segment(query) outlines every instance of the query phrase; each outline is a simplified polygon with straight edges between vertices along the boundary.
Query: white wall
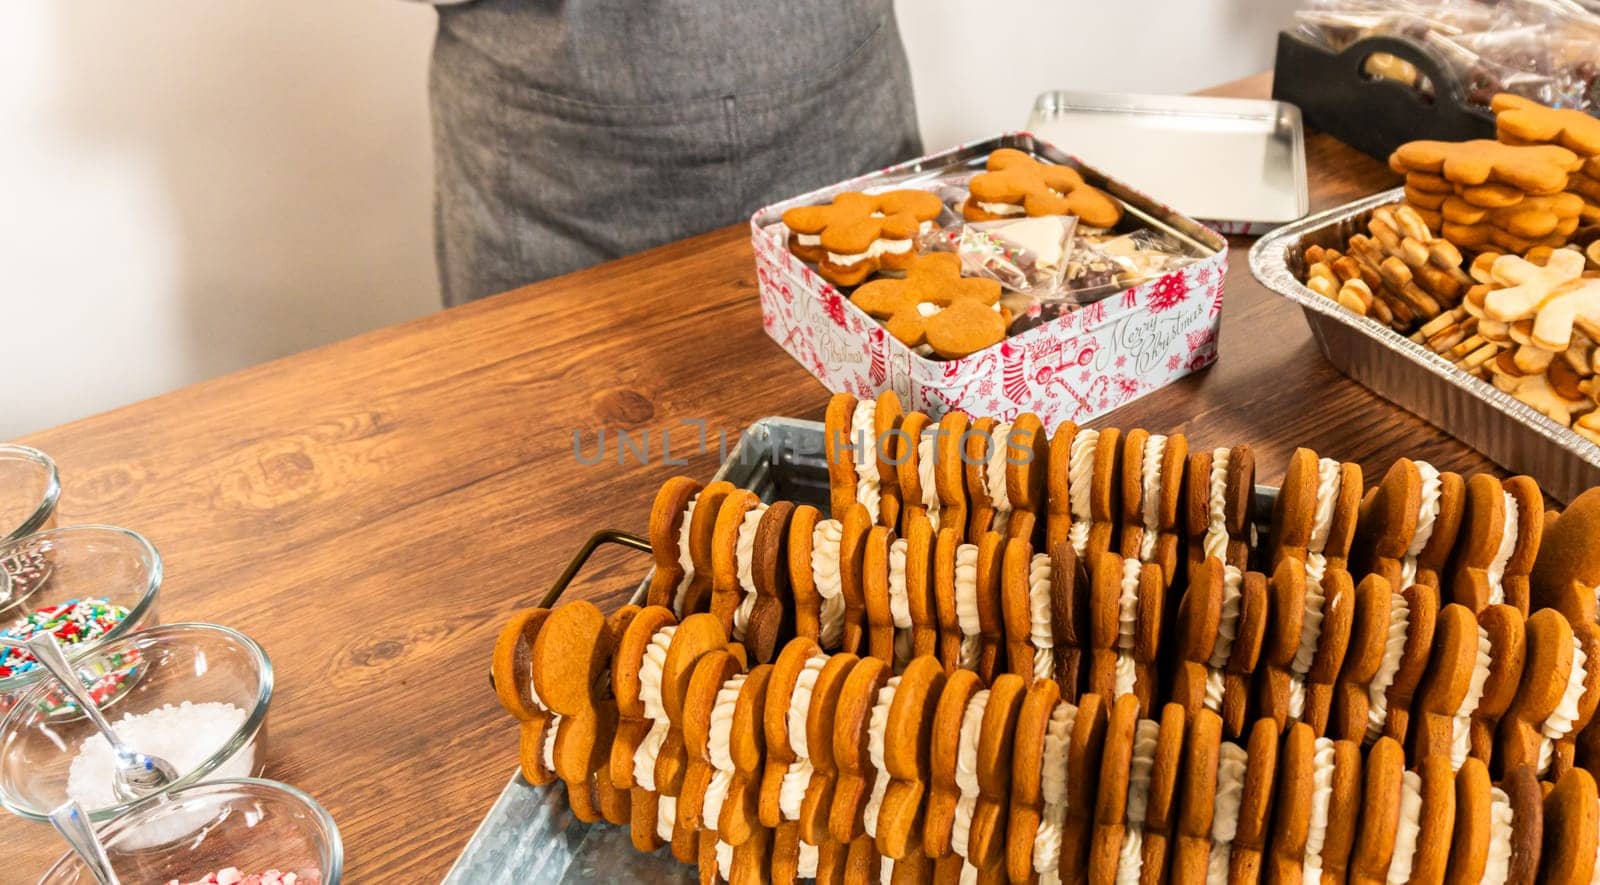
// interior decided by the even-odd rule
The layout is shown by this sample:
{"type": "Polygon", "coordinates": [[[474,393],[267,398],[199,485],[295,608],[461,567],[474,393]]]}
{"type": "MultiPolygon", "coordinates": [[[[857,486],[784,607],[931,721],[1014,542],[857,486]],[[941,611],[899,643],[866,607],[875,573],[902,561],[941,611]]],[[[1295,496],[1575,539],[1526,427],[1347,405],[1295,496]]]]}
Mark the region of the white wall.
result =
{"type": "MultiPolygon", "coordinates": [[[[430,230],[431,180],[425,81],[433,11],[401,0],[325,0],[316,3],[196,0],[53,0],[5,5],[0,18],[0,440],[436,309],[430,230]]],[[[1156,2],[897,0],[929,149],[1023,125],[1035,94],[1053,88],[1182,92],[1269,67],[1275,30],[1286,17],[1291,0],[1164,0],[1156,2]]]]}

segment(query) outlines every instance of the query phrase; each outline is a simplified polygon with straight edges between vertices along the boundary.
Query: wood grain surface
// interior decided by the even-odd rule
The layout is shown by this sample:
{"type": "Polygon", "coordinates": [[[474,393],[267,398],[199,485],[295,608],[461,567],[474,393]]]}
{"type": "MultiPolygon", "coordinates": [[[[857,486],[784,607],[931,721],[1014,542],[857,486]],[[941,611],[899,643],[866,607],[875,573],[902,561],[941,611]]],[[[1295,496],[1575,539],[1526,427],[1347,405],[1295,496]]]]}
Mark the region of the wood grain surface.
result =
{"type": "MultiPolygon", "coordinates": [[[[706,478],[719,462],[715,444],[695,452],[689,418],[731,435],[759,417],[778,414],[821,419],[828,392],[762,332],[748,229],[743,224],[238,373],[25,438],[58,458],[63,478],[62,522],[110,522],[145,532],[165,557],[164,618],[226,622],[261,641],[277,666],[266,775],[307,789],[333,813],[344,835],[350,882],[434,882],[452,863],[515,766],[517,731],[486,685],[494,633],[513,609],[534,603],[583,539],[600,526],[642,531],[654,488],[675,471],[706,478]],[[652,433],[651,463],[618,463],[609,439],[606,463],[585,467],[574,458],[574,430],[592,458],[598,427],[652,433]],[[681,466],[661,464],[660,434],[670,430],[681,466]]],[[[1482,456],[1340,376],[1323,361],[1297,308],[1258,287],[1246,266],[1249,239],[1234,238],[1231,249],[1219,364],[1096,422],[1188,433],[1191,446],[1254,443],[1261,482],[1276,483],[1294,446],[1359,463],[1374,478],[1400,455],[1424,457],[1444,470],[1493,470],[1482,456]]],[[[1322,135],[1307,139],[1313,209],[1329,207],[1399,183],[1381,164],[1322,135]]],[[[1,881],[33,881],[61,850],[49,827],[0,817],[1,881]]],[[[592,569],[572,592],[616,605],[648,566],[643,556],[620,554],[592,569]]],[[[1211,93],[1265,97],[1269,81],[1259,76],[1211,93]]]]}

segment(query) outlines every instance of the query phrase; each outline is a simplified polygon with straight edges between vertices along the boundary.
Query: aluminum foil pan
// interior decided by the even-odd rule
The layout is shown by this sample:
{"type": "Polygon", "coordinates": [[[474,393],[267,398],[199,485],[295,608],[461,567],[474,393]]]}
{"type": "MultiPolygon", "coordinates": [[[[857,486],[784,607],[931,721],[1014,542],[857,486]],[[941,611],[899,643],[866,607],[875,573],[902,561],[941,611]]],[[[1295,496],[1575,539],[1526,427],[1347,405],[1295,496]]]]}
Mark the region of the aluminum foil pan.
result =
{"type": "Polygon", "coordinates": [[[1261,238],[1249,252],[1250,271],[1264,286],[1301,306],[1308,324],[1326,358],[1342,373],[1477,449],[1509,471],[1534,477],[1548,496],[1564,503],[1600,482],[1600,447],[1494,386],[1460,370],[1444,358],[1375,321],[1352,313],[1302,285],[1304,248],[1312,244],[1344,249],[1350,235],[1363,231],[1372,209],[1401,200],[1403,189],[1395,189],[1332,209],[1283,227],[1261,238]]]}

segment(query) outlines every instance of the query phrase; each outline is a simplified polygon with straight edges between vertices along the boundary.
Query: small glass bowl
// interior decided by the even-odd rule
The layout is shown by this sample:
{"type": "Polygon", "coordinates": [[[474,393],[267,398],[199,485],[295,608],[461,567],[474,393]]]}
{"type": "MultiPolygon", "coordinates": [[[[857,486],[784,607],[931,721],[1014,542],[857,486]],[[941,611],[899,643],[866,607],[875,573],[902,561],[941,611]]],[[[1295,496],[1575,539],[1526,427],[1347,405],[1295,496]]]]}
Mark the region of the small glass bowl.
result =
{"type": "MultiPolygon", "coordinates": [[[[0,545],[0,631],[5,631],[30,614],[74,599],[99,598],[129,609],[125,618],[98,640],[62,647],[71,660],[86,654],[97,645],[159,623],[159,595],[163,571],[161,558],[153,545],[140,534],[112,526],[82,525],[48,530],[0,545]]],[[[18,696],[46,675],[35,667],[26,672],[0,678],[0,716],[12,707],[18,696]]]]}
{"type": "Polygon", "coordinates": [[[55,512],[60,493],[59,475],[55,464],[45,453],[29,447],[10,444],[0,444],[0,543],[5,543],[54,526],[55,512]]]}
{"type": "MultiPolygon", "coordinates": [[[[243,711],[243,721],[220,747],[201,759],[184,761],[182,740],[162,746],[142,746],[132,741],[134,750],[161,756],[176,767],[180,775],[157,796],[203,780],[250,777],[261,773],[266,756],[267,716],[273,685],[273,671],[265,651],[249,637],[229,628],[201,622],[156,626],[101,644],[75,666],[95,672],[121,667],[126,671],[123,690],[100,704],[101,713],[114,726],[127,715],[144,715],[170,704],[224,702],[243,711]]],[[[50,811],[68,799],[72,765],[87,738],[98,737],[98,730],[74,707],[62,708],[59,686],[49,679],[28,690],[0,724],[0,803],[17,815],[44,822],[50,811]]],[[[91,781],[75,797],[95,821],[110,819],[149,799],[150,795],[128,802],[87,797],[88,789],[111,796],[109,766],[104,781],[91,781]]]]}
{"type": "MultiPolygon", "coordinates": [[[[299,885],[340,885],[344,852],[338,829],[326,810],[310,796],[293,787],[269,780],[236,779],[208,782],[168,792],[158,799],[144,801],[128,812],[98,829],[112,866],[122,881],[132,883],[193,882],[214,871],[233,866],[246,875],[273,869],[297,874],[299,885]]],[[[75,854],[67,853],[39,879],[40,885],[93,885],[95,880],[75,854]]]]}

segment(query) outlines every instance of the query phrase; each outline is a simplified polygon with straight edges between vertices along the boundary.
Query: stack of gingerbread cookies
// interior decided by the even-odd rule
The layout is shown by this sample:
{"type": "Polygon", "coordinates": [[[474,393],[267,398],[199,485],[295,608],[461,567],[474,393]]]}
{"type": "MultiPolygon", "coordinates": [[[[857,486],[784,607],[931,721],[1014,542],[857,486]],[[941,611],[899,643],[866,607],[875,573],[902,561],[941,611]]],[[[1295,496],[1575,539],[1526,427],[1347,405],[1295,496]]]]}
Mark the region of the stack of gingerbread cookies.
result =
{"type": "Polygon", "coordinates": [[[1390,156],[1390,168],[1406,176],[1406,200],[1432,230],[1465,251],[1495,250],[1520,254],[1538,245],[1561,247],[1579,226],[1583,200],[1567,192],[1570,174],[1580,170],[1584,161],[1575,153],[1557,145],[1510,145],[1495,141],[1442,142],[1424,140],[1404,144],[1390,156]]]}
{"type": "Polygon", "coordinates": [[[1580,158],[1583,165],[1569,176],[1567,192],[1581,201],[1580,216],[1584,224],[1600,223],[1600,119],[1582,111],[1567,109],[1553,109],[1516,95],[1502,94],[1493,98],[1492,107],[1496,114],[1497,139],[1503,143],[1517,146],[1540,145],[1554,145],[1570,150],[1580,158]]]}
{"type": "Polygon", "coordinates": [[[641,851],[671,843],[674,856],[699,867],[702,881],[1051,881],[1198,881],[1589,882],[1600,846],[1600,762],[1599,489],[1553,514],[1532,479],[1458,475],[1403,458],[1369,488],[1359,467],[1298,449],[1287,466],[1271,514],[1255,512],[1255,462],[1248,446],[1191,450],[1183,436],[1064,425],[1050,435],[1029,415],[1007,422],[956,414],[934,421],[885,395],[874,401],[837,396],[828,409],[830,499],[824,510],[678,476],[659,490],[649,521],[656,566],[645,605],[606,615],[584,602],[518,613],[501,633],[493,672],[502,703],[520,723],[522,771],[535,784],[563,780],[577,816],[628,824],[641,851]]]}

